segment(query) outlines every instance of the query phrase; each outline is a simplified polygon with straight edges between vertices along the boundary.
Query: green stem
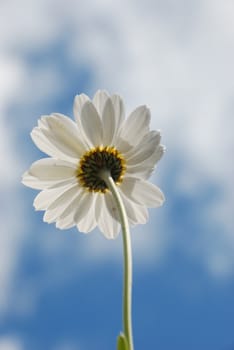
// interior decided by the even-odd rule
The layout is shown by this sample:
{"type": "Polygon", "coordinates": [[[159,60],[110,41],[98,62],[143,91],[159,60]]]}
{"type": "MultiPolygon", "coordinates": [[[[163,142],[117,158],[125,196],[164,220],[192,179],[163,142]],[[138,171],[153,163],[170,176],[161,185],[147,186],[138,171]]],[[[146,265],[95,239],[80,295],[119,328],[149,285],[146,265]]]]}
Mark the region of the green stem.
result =
{"type": "Polygon", "coordinates": [[[123,328],[124,332],[128,345],[129,350],[133,350],[132,322],[131,317],[132,291],[132,258],[131,243],[129,226],[127,217],[125,209],[123,203],[122,199],[114,182],[111,176],[109,171],[103,171],[100,175],[105,182],[112,194],[117,206],[120,220],[122,228],[123,240],[124,267],[123,290],[123,328]]]}

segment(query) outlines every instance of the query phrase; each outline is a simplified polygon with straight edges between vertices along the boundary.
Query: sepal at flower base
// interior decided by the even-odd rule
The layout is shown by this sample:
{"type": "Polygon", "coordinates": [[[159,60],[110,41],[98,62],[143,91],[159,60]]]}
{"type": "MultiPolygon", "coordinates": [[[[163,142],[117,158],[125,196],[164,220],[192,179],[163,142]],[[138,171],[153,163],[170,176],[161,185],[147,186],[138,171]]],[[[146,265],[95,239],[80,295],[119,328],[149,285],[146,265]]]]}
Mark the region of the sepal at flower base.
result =
{"type": "Polygon", "coordinates": [[[129,348],[127,340],[124,334],[122,333],[118,336],[117,341],[117,350],[129,350],[129,348]]]}

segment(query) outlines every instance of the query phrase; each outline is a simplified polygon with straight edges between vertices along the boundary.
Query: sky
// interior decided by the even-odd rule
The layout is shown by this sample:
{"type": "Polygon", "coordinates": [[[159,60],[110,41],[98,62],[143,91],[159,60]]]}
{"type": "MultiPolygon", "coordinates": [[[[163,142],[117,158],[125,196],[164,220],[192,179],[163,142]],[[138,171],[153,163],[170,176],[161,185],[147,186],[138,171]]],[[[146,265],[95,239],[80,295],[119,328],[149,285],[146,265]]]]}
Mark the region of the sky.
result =
{"type": "Polygon", "coordinates": [[[21,176],[33,161],[46,156],[37,149],[30,138],[30,133],[41,115],[60,112],[73,118],[73,100],[75,95],[83,92],[92,97],[97,89],[105,89],[111,93],[117,93],[123,97],[128,115],[137,106],[145,104],[151,109],[151,129],[161,129],[163,143],[166,147],[166,152],[150,180],[164,191],[166,202],[162,208],[150,210],[149,223],[131,229],[134,267],[133,290],[133,322],[135,349],[186,350],[234,350],[234,226],[233,213],[234,191],[233,181],[234,121],[234,24],[233,20],[234,4],[233,0],[144,0],[128,1],[89,0],[85,1],[71,0],[1,0],[0,8],[0,192],[0,350],[106,350],[115,349],[116,339],[121,329],[122,263],[122,248],[121,235],[114,241],[107,241],[97,229],[87,236],[74,229],[61,231],[43,222],[43,213],[34,211],[32,204],[37,192],[21,185],[21,176]]]}

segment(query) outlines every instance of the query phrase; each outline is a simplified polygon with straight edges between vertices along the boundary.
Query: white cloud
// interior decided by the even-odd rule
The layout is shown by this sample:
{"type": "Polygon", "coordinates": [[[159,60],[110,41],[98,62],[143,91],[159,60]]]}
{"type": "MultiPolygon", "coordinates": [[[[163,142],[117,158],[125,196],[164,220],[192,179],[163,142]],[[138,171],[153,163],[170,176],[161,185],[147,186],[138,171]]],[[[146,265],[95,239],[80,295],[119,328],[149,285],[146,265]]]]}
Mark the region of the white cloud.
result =
{"type": "Polygon", "coordinates": [[[30,48],[32,49],[39,49],[50,43],[53,39],[57,38],[57,18],[55,14],[56,8],[53,2],[44,0],[37,2],[39,1],[22,0],[19,5],[18,0],[11,0],[9,1],[5,1],[1,3],[1,27],[0,40],[3,50],[13,52],[30,48]],[[14,23],[14,26],[11,24],[14,23]]]}
{"type": "Polygon", "coordinates": [[[18,153],[14,146],[13,138],[14,136],[14,124],[19,122],[19,116],[9,114],[8,109],[14,104],[15,100],[21,93],[22,87],[26,77],[27,71],[24,63],[21,59],[9,54],[2,54],[0,57],[0,97],[0,154],[1,158],[0,179],[0,189],[4,191],[11,190],[16,191],[11,188],[19,183],[19,175],[22,168],[21,162],[18,158],[18,153]]]}
{"type": "Polygon", "coordinates": [[[12,101],[13,96],[17,93],[23,77],[23,69],[20,61],[8,55],[4,56],[0,56],[0,93],[1,97],[0,102],[0,152],[1,158],[0,181],[1,200],[0,223],[0,282],[1,286],[0,293],[0,306],[1,314],[8,308],[9,294],[12,284],[21,244],[20,242],[22,237],[20,233],[22,228],[22,214],[23,206],[17,190],[17,184],[20,166],[16,151],[12,148],[12,137],[10,125],[11,125],[7,119],[6,111],[12,101]]]}
{"type": "Polygon", "coordinates": [[[13,337],[6,336],[4,337],[0,337],[0,350],[23,350],[22,344],[21,343],[17,338],[13,337]]]}

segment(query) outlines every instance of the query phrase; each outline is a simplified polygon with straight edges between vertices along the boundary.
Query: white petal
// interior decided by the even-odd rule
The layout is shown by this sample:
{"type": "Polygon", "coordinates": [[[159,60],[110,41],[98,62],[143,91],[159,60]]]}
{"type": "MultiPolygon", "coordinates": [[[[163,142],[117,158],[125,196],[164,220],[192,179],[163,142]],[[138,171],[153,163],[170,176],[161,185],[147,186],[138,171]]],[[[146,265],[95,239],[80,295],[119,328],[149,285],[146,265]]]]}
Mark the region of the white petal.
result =
{"type": "Polygon", "coordinates": [[[106,101],[103,111],[102,121],[103,123],[103,145],[106,146],[111,145],[115,131],[115,126],[116,128],[115,121],[115,114],[112,102],[110,98],[109,97],[106,101]]]}
{"type": "Polygon", "coordinates": [[[141,142],[123,156],[125,157],[127,164],[127,166],[135,165],[141,163],[148,158],[152,156],[158,146],[158,134],[153,132],[150,132],[144,136],[141,142]]]}
{"type": "Polygon", "coordinates": [[[80,202],[77,206],[77,209],[74,216],[74,221],[78,224],[80,220],[82,220],[86,215],[92,205],[93,197],[93,193],[86,191],[80,202]]]}
{"type": "Polygon", "coordinates": [[[156,186],[146,181],[138,179],[131,177],[125,177],[121,185],[121,189],[128,198],[139,204],[144,205],[147,207],[158,207],[162,205],[165,199],[163,194],[160,189],[156,186]]]}
{"type": "Polygon", "coordinates": [[[60,219],[64,219],[66,217],[70,215],[72,215],[74,221],[75,223],[75,221],[74,217],[78,210],[82,207],[83,203],[83,199],[84,199],[86,195],[86,190],[85,192],[83,188],[81,188],[79,193],[75,196],[63,213],[60,215],[60,219]]]}
{"type": "Polygon", "coordinates": [[[49,126],[52,133],[57,140],[61,142],[63,141],[65,144],[73,150],[75,155],[78,151],[80,157],[83,154],[87,147],[85,140],[83,140],[80,130],[75,122],[69,118],[61,114],[55,113],[49,116],[46,120],[49,126]]]}
{"type": "Polygon", "coordinates": [[[33,176],[43,181],[48,181],[52,180],[52,181],[65,179],[72,178],[76,175],[76,170],[75,166],[71,163],[51,158],[43,158],[33,163],[28,171],[29,175],[33,176]]]}
{"type": "Polygon", "coordinates": [[[96,202],[96,220],[101,231],[107,239],[112,239],[116,238],[120,230],[120,225],[118,219],[116,218],[118,214],[117,213],[117,209],[112,197],[110,193],[106,193],[104,194],[100,194],[96,202]]]}
{"type": "Polygon", "coordinates": [[[116,127],[116,134],[117,134],[121,126],[123,121],[124,121],[125,115],[125,111],[124,104],[120,96],[118,95],[112,95],[111,98],[114,108],[115,113],[116,127]]]}
{"type": "Polygon", "coordinates": [[[143,137],[139,143],[133,146],[131,146],[131,148],[128,152],[124,152],[124,156],[128,158],[130,158],[137,153],[144,147],[146,146],[151,142],[153,142],[155,150],[160,143],[161,137],[161,136],[160,132],[157,130],[153,130],[148,132],[143,136],[143,137]]]}
{"type": "MultiPolygon", "coordinates": [[[[134,145],[138,144],[144,135],[149,131],[150,113],[149,109],[145,106],[140,106],[132,112],[125,122],[123,123],[120,134],[119,135],[120,139],[128,141],[129,145],[134,145]]],[[[118,143],[117,146],[118,148],[118,143]]]]}
{"type": "Polygon", "coordinates": [[[81,116],[81,112],[83,107],[85,103],[86,102],[90,100],[88,96],[87,95],[82,93],[83,94],[77,95],[75,97],[73,107],[73,113],[78,126],[80,126],[81,120],[80,121],[81,116]]]}
{"type": "Polygon", "coordinates": [[[56,142],[56,143],[60,143],[64,145],[64,148],[68,148],[71,154],[75,158],[80,157],[84,153],[87,148],[85,141],[82,136],[76,123],[69,118],[58,114],[54,114],[50,116],[46,119],[49,126],[50,134],[56,142]]]}
{"type": "Polygon", "coordinates": [[[91,146],[100,146],[102,143],[102,124],[99,116],[96,109],[93,104],[92,102],[87,101],[83,107],[81,114],[81,121],[83,129],[87,139],[88,140],[90,141],[91,146]]]}
{"type": "Polygon", "coordinates": [[[79,159],[83,154],[87,148],[87,144],[78,129],[77,125],[70,119],[62,115],[55,114],[41,118],[38,123],[39,127],[34,128],[31,134],[32,139],[39,149],[51,156],[62,159],[73,160],[73,161],[79,159]]]}
{"type": "Polygon", "coordinates": [[[22,176],[22,181],[21,179],[22,184],[23,184],[28,187],[35,189],[42,190],[50,186],[51,182],[48,185],[48,182],[43,181],[43,182],[38,180],[38,179],[32,176],[26,171],[22,176]]]}
{"type": "Polygon", "coordinates": [[[51,188],[60,188],[66,185],[72,184],[73,183],[78,181],[74,178],[71,179],[71,178],[63,180],[52,180],[46,181],[37,178],[31,175],[27,172],[23,173],[22,182],[24,185],[34,189],[42,190],[51,188]]]}
{"type": "Polygon", "coordinates": [[[33,204],[36,210],[46,210],[60,195],[72,187],[75,184],[70,184],[63,187],[51,189],[47,189],[40,192],[39,193],[35,198],[33,204]]]}
{"type": "Polygon", "coordinates": [[[139,177],[143,179],[148,179],[152,173],[155,167],[155,164],[159,161],[162,156],[164,152],[164,147],[160,145],[159,145],[150,157],[147,158],[136,164],[128,164],[126,171],[126,175],[131,174],[129,175],[134,175],[135,177],[139,177]]]}
{"type": "Polygon", "coordinates": [[[53,209],[57,210],[61,207],[64,209],[67,205],[67,203],[71,203],[74,197],[75,199],[79,193],[83,191],[82,190],[81,187],[77,184],[70,187],[71,188],[64,190],[66,191],[61,192],[61,195],[58,197],[49,205],[48,210],[53,210],[53,209]]]}
{"type": "Polygon", "coordinates": [[[98,90],[94,96],[93,101],[93,103],[97,110],[100,116],[102,115],[103,111],[106,101],[109,97],[108,93],[104,90],[98,90]]]}
{"type": "Polygon", "coordinates": [[[120,229],[120,223],[118,210],[115,202],[112,195],[109,192],[104,195],[107,210],[109,213],[111,221],[111,225],[106,233],[108,238],[112,238],[115,239],[119,233],[120,229]]]}
{"type": "MultiPolygon", "coordinates": [[[[63,217],[58,219],[56,222],[56,227],[60,229],[68,229],[72,227],[77,225],[74,218],[76,210],[76,206],[73,210],[71,208],[70,211],[67,211],[67,215],[63,215],[63,217]]],[[[82,194],[80,194],[80,199],[82,196],[82,194]]]]}
{"type": "Polygon", "coordinates": [[[70,161],[70,156],[68,156],[62,151],[61,150],[61,145],[57,145],[57,147],[54,143],[53,144],[50,135],[48,138],[48,130],[45,136],[45,133],[39,127],[35,127],[32,131],[31,133],[31,137],[36,146],[43,152],[52,157],[56,158],[65,159],[69,159],[70,161]]]}
{"type": "Polygon", "coordinates": [[[104,194],[97,193],[97,196],[95,208],[95,217],[98,224],[98,219],[100,218],[101,212],[103,208],[104,204],[104,194]]]}
{"type": "Polygon", "coordinates": [[[73,215],[75,214],[75,210],[76,208],[75,204],[83,195],[83,189],[78,186],[67,191],[62,195],[54,202],[50,205],[44,215],[43,219],[45,222],[52,223],[52,222],[60,220],[73,213],[73,215]]]}
{"type": "Polygon", "coordinates": [[[95,210],[97,194],[93,192],[92,197],[93,195],[92,201],[90,205],[90,207],[86,214],[80,221],[77,225],[77,228],[80,232],[87,233],[93,230],[97,225],[97,223],[95,217],[95,210]]]}
{"type": "Polygon", "coordinates": [[[145,224],[148,220],[148,211],[146,207],[142,205],[140,205],[130,200],[121,189],[119,189],[123,202],[129,221],[130,224],[132,225],[141,224],[145,224]]]}
{"type": "Polygon", "coordinates": [[[73,164],[68,162],[58,160],[51,158],[45,158],[37,161],[33,163],[28,171],[24,173],[22,179],[22,183],[27,186],[36,189],[43,189],[55,187],[59,187],[77,182],[76,176],[76,170],[73,164]]]}
{"type": "Polygon", "coordinates": [[[79,132],[79,134],[81,138],[87,147],[88,148],[92,147],[93,146],[89,139],[84,131],[82,124],[81,117],[82,110],[84,106],[87,101],[90,101],[90,99],[87,95],[83,94],[76,96],[74,102],[73,110],[75,118],[79,132]]]}
{"type": "Polygon", "coordinates": [[[68,229],[74,226],[75,226],[75,223],[73,219],[74,214],[70,215],[62,219],[58,219],[58,221],[56,221],[56,228],[63,229],[68,229]]]}
{"type": "Polygon", "coordinates": [[[125,176],[133,176],[137,178],[146,180],[147,179],[151,176],[154,170],[154,168],[148,167],[143,168],[141,164],[135,167],[131,167],[127,168],[127,170],[125,176]]]}

